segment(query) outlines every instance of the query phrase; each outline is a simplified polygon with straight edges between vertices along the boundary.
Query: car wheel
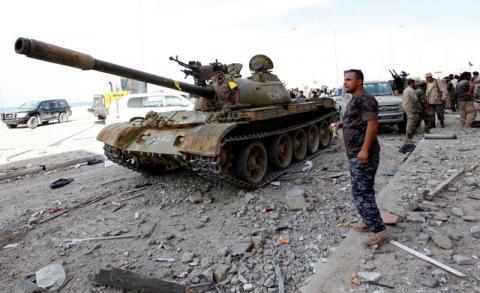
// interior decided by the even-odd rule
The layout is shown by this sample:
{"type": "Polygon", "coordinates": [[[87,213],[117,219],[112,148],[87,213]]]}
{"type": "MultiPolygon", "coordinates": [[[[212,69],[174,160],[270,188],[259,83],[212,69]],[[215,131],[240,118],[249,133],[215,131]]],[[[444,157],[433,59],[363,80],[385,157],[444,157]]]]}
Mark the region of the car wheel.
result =
{"type": "Polygon", "coordinates": [[[65,113],[61,113],[59,117],[59,121],[60,123],[64,123],[67,122],[68,118],[68,115],[65,113]]]}
{"type": "Polygon", "coordinates": [[[29,118],[27,122],[27,127],[33,129],[34,129],[38,126],[39,122],[39,120],[37,116],[33,116],[29,118]]]}
{"type": "Polygon", "coordinates": [[[8,124],[7,122],[6,126],[8,126],[6,127],[10,129],[15,128],[18,126],[14,124],[8,124]]]}

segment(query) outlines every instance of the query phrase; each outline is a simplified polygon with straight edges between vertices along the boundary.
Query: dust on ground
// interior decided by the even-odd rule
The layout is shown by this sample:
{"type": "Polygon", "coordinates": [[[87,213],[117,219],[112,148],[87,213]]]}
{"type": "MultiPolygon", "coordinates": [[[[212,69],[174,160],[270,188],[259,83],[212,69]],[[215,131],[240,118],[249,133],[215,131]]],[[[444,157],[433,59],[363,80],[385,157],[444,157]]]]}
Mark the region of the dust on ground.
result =
{"type": "MultiPolygon", "coordinates": [[[[25,177],[0,183],[0,222],[6,231],[28,228],[28,232],[9,241],[19,244],[16,248],[1,250],[0,287],[11,291],[39,269],[51,263],[62,264],[73,279],[61,290],[65,292],[117,292],[117,289],[93,286],[88,276],[105,267],[117,267],[160,278],[190,284],[204,282],[213,271],[221,271],[220,288],[228,292],[241,292],[245,282],[253,285],[253,292],[278,291],[274,267],[277,262],[281,267],[288,292],[296,292],[306,278],[312,274],[317,264],[326,261],[345,236],[345,223],[357,221],[358,216],[351,198],[348,169],[341,139],[337,140],[313,161],[313,168],[306,178],[281,181],[279,186],[272,185],[249,192],[232,186],[209,182],[189,171],[179,170],[159,177],[142,175],[114,165],[79,166],[25,177]],[[49,216],[50,211],[73,206],[93,196],[109,196],[103,200],[68,213],[43,224],[34,223],[49,216]],[[156,228],[150,237],[85,242],[69,244],[63,240],[115,235],[146,234],[155,224],[156,228]],[[288,210],[285,194],[295,188],[305,194],[305,208],[298,211],[288,210]],[[73,178],[73,183],[59,189],[51,190],[48,185],[60,177],[73,178]],[[126,202],[126,206],[119,208],[113,203],[136,195],[141,195],[126,202]],[[135,192],[130,191],[145,183],[153,184],[135,192]],[[245,242],[251,243],[255,248],[241,248],[245,242]],[[164,259],[174,259],[170,263],[164,259]]],[[[376,184],[377,191],[386,185],[406,157],[397,151],[403,140],[393,129],[386,127],[381,132],[382,156],[376,184]]],[[[63,141],[68,146],[71,138],[63,141]]]]}

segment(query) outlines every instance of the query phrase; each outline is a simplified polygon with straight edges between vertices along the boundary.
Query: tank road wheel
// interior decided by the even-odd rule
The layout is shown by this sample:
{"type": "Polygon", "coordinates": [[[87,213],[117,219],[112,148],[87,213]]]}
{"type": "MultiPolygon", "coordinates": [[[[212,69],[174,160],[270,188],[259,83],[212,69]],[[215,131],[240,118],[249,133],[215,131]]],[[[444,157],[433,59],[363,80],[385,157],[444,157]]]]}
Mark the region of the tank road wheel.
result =
{"type": "Polygon", "coordinates": [[[293,132],[292,138],[293,142],[293,157],[295,161],[300,161],[304,159],[307,153],[307,149],[308,143],[307,136],[304,130],[300,129],[293,132]]]}
{"type": "Polygon", "coordinates": [[[308,127],[307,133],[308,141],[308,152],[312,154],[317,152],[319,148],[320,138],[320,136],[318,128],[316,125],[310,125],[312,126],[308,127]]]}
{"type": "Polygon", "coordinates": [[[236,157],[236,174],[242,179],[250,183],[260,183],[263,179],[267,171],[268,162],[268,158],[266,150],[263,144],[259,141],[254,141],[250,143],[243,149],[240,152],[236,157]]]}
{"type": "Polygon", "coordinates": [[[289,135],[285,134],[281,134],[274,137],[270,145],[268,150],[269,160],[272,165],[275,169],[283,169],[287,168],[290,164],[292,160],[293,152],[293,147],[292,140],[289,135]]]}
{"type": "Polygon", "coordinates": [[[320,141],[320,147],[323,148],[327,147],[330,144],[332,136],[330,131],[328,123],[326,121],[322,121],[319,125],[320,141]]]}

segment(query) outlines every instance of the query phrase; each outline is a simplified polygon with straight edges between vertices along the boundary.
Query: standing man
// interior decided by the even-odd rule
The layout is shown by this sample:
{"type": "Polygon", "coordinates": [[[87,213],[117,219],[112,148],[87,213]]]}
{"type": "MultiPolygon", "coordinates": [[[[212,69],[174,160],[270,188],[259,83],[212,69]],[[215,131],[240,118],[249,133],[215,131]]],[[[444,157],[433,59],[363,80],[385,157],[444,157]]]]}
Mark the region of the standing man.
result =
{"type": "Polygon", "coordinates": [[[419,114],[419,123],[424,120],[424,133],[429,133],[431,128],[434,126],[434,118],[435,114],[430,106],[428,102],[425,94],[426,88],[426,83],[422,81],[421,81],[416,85],[416,89],[415,91],[417,99],[419,102],[420,109],[419,114]]]}
{"type": "Polygon", "coordinates": [[[450,74],[447,80],[447,90],[448,94],[447,107],[449,107],[452,111],[453,113],[456,112],[457,107],[456,92],[455,94],[456,88],[456,83],[458,82],[454,82],[454,78],[453,74],[450,74]]]}
{"type": "Polygon", "coordinates": [[[470,128],[472,123],[475,121],[476,117],[476,109],[475,109],[472,95],[474,88],[474,84],[470,82],[471,76],[470,72],[463,72],[460,77],[460,80],[457,85],[456,92],[457,97],[459,105],[460,120],[462,128],[470,128]]]}
{"type": "Polygon", "coordinates": [[[441,127],[443,128],[445,127],[444,120],[444,111],[443,102],[445,102],[447,98],[447,92],[446,88],[442,82],[436,79],[435,80],[430,72],[425,75],[427,83],[426,95],[428,102],[437,116],[440,122],[441,127]]]}
{"type": "Polygon", "coordinates": [[[390,240],[390,236],[385,229],[385,227],[376,204],[374,185],[376,172],[379,164],[380,150],[380,146],[377,138],[378,122],[378,104],[375,98],[364,90],[363,85],[364,78],[362,70],[352,69],[344,72],[344,87],[346,92],[352,94],[352,98],[346,107],[346,111],[344,115],[343,122],[338,124],[337,128],[344,128],[343,133],[346,152],[350,166],[351,182],[353,198],[358,211],[362,218],[363,223],[358,223],[353,227],[357,230],[363,232],[369,232],[363,243],[365,245],[381,244],[390,240]]]}
{"type": "Polygon", "coordinates": [[[420,110],[419,102],[416,95],[415,88],[416,90],[415,80],[409,78],[407,81],[408,87],[403,91],[402,104],[407,117],[406,133],[405,144],[410,144],[414,143],[413,138],[416,131],[420,124],[419,114],[420,110]]]}

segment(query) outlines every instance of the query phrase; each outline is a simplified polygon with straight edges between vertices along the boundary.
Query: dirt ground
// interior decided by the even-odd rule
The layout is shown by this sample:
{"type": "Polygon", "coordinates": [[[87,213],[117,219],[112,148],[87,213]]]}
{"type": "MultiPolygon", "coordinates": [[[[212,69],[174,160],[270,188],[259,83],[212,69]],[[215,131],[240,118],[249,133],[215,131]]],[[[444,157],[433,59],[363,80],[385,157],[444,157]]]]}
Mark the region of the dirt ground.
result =
{"type": "MultiPolygon", "coordinates": [[[[226,292],[243,292],[245,283],[253,285],[252,292],[268,292],[278,290],[274,266],[279,263],[288,293],[298,291],[304,280],[313,274],[316,266],[326,261],[345,236],[344,223],[358,221],[358,216],[351,200],[349,174],[341,139],[336,141],[314,160],[312,172],[305,178],[280,181],[279,186],[272,185],[249,192],[232,186],[209,182],[189,171],[180,170],[161,176],[142,175],[114,165],[75,166],[42,174],[31,175],[0,183],[0,202],[1,246],[14,243],[19,246],[0,250],[0,288],[9,292],[16,290],[23,292],[19,284],[26,280],[33,281],[32,273],[53,262],[63,265],[70,279],[61,292],[120,292],[115,288],[95,287],[88,277],[102,268],[115,267],[185,284],[205,283],[209,271],[227,270],[217,287],[226,292]],[[305,195],[306,207],[298,211],[289,210],[286,204],[286,193],[295,188],[301,189],[305,195]],[[72,207],[94,196],[106,196],[101,200],[68,213],[41,224],[37,223],[59,209],[72,207]],[[146,234],[157,224],[152,236],[110,240],[70,243],[65,240],[118,235],[146,234]],[[68,186],[52,190],[48,185],[61,177],[75,179],[68,186]],[[254,248],[239,255],[231,255],[245,241],[254,243],[254,248]],[[118,202],[139,195],[117,210],[118,202]],[[152,183],[135,192],[135,185],[152,183]]],[[[61,125],[61,133],[45,131],[38,149],[42,149],[47,156],[20,160],[25,154],[14,157],[19,161],[2,165],[2,171],[47,161],[52,162],[67,160],[47,142],[62,140],[61,144],[80,151],[66,153],[69,159],[98,153],[100,147],[93,139],[97,125],[91,120],[61,125]],[[92,132],[70,137],[62,135],[89,128],[93,123],[92,132]],[[79,141],[86,144],[79,147],[79,141]]],[[[379,191],[387,184],[406,157],[397,151],[403,140],[393,128],[385,127],[381,129],[382,158],[376,184],[379,191]]],[[[26,136],[32,135],[29,130],[22,130],[26,136]]],[[[205,292],[206,288],[199,288],[197,292],[205,292]]]]}
{"type": "Polygon", "coordinates": [[[480,224],[480,151],[478,147],[480,140],[478,129],[463,130],[458,128],[458,116],[448,115],[447,129],[434,129],[434,133],[457,134],[458,138],[454,140],[423,140],[418,143],[416,149],[404,164],[399,168],[394,177],[382,190],[377,199],[380,210],[390,212],[400,216],[400,222],[387,228],[395,240],[467,275],[467,277],[460,278],[414,256],[390,244],[377,250],[361,248],[360,240],[365,236],[361,233],[351,232],[338,250],[339,254],[332,256],[319,273],[312,277],[310,286],[303,292],[480,292],[480,284],[479,239],[473,236],[471,230],[480,224]],[[379,286],[365,284],[359,285],[354,282],[359,272],[373,272],[382,274],[379,282],[396,288],[392,290],[379,286]],[[466,171],[450,184],[447,189],[430,200],[423,199],[424,191],[431,191],[443,181],[463,167],[466,171]]]}

